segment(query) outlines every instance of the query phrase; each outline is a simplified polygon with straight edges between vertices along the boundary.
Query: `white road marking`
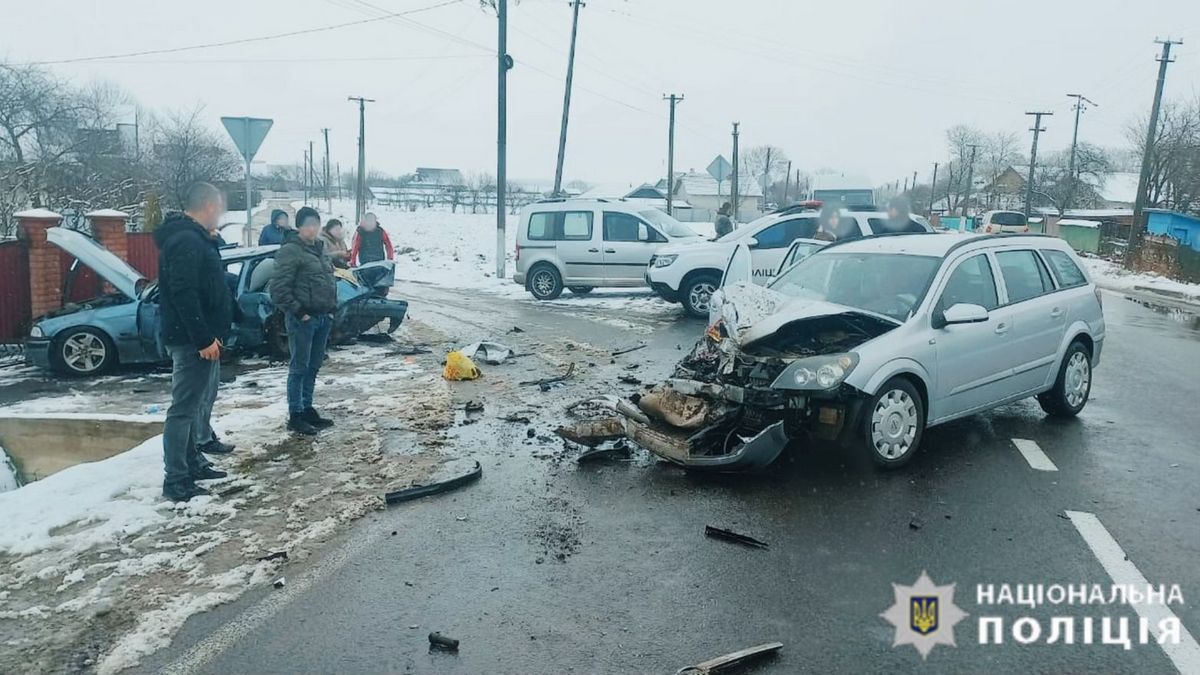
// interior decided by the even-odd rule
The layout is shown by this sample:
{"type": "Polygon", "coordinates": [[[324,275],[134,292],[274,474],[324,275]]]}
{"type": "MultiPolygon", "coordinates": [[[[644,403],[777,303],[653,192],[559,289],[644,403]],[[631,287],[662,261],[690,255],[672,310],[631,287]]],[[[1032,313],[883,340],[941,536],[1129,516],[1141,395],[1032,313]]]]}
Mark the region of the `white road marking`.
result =
{"type": "Polygon", "coordinates": [[[1032,468],[1041,471],[1058,471],[1057,467],[1041,449],[1035,441],[1031,440],[1013,438],[1012,442],[1021,453],[1032,468]]]}
{"type": "MultiPolygon", "coordinates": [[[[1086,512],[1065,511],[1069,518],[1115,584],[1145,588],[1150,584],[1104,526],[1094,514],[1086,512]]],[[[1175,613],[1164,603],[1149,604],[1144,602],[1130,605],[1138,615],[1149,621],[1149,628],[1156,642],[1160,634],[1158,627],[1160,621],[1172,618],[1180,624],[1180,640],[1177,644],[1169,643],[1159,645],[1181,674],[1200,674],[1200,645],[1175,613]]]]}

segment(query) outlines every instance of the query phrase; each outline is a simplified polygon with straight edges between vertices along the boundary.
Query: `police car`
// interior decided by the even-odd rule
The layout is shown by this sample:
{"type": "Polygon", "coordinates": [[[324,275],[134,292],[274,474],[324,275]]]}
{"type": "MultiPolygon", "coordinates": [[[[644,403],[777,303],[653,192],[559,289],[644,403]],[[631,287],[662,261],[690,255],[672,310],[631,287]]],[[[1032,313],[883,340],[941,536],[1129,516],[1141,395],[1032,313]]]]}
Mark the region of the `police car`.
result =
{"type": "MultiPolygon", "coordinates": [[[[714,241],[699,241],[665,245],[658,249],[646,269],[645,280],[658,295],[671,302],[680,302],[688,314],[698,317],[708,317],[710,295],[719,287],[723,271],[734,249],[741,243],[749,247],[752,263],[752,279],[759,284],[767,284],[781,268],[786,256],[794,262],[826,243],[815,238],[818,228],[820,202],[806,202],[761,217],[714,241]]],[[[840,220],[853,223],[858,227],[840,235],[839,239],[856,238],[890,231],[886,224],[887,214],[872,207],[852,207],[842,211],[840,220]]],[[[931,232],[927,223],[914,220],[914,225],[931,232]]]]}

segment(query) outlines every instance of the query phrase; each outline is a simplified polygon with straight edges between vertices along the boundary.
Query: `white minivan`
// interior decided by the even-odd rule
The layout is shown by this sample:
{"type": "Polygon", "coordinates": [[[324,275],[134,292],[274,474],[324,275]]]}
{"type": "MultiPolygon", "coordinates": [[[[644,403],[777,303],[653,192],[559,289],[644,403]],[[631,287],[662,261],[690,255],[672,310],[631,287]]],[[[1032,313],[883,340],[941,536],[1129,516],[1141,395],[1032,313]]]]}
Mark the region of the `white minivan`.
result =
{"type": "Polygon", "coordinates": [[[527,206],[521,212],[517,236],[515,282],[522,285],[538,300],[557,299],[565,287],[577,295],[587,293],[597,287],[632,287],[646,285],[645,269],[660,246],[700,240],[699,234],[660,210],[632,201],[595,199],[546,200],[527,206]]]}

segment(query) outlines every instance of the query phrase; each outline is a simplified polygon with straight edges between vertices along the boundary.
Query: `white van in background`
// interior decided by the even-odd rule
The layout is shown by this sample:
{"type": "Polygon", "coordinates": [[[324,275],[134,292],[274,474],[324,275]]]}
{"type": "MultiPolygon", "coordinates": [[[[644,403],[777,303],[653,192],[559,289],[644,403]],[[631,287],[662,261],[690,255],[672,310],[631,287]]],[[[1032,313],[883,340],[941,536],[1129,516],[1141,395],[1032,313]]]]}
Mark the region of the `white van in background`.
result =
{"type": "Polygon", "coordinates": [[[545,200],[525,207],[521,212],[517,234],[515,282],[522,285],[538,300],[557,299],[565,287],[577,295],[587,293],[597,287],[633,287],[646,285],[645,271],[652,257],[663,244],[697,241],[701,238],[695,231],[661,211],[636,202],[599,199],[545,200]]]}

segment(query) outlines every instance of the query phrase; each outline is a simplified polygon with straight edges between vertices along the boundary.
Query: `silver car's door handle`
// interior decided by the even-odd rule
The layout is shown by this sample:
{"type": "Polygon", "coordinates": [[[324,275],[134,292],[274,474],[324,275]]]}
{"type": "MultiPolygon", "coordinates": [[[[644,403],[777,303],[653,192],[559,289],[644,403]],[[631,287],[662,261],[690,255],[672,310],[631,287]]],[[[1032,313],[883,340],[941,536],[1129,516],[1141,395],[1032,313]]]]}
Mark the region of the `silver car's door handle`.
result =
{"type": "Polygon", "coordinates": [[[591,248],[587,251],[593,253],[600,252],[598,248],[591,248]]]}
{"type": "Polygon", "coordinates": [[[1057,318],[1061,316],[1063,312],[1061,308],[1055,306],[1050,313],[1053,318],[1057,318]]]}
{"type": "Polygon", "coordinates": [[[607,253],[616,253],[616,250],[614,249],[605,249],[604,252],[607,253]]]}
{"type": "Polygon", "coordinates": [[[995,327],[994,332],[997,334],[1005,334],[1008,330],[1008,324],[1001,322],[995,327]]]}

